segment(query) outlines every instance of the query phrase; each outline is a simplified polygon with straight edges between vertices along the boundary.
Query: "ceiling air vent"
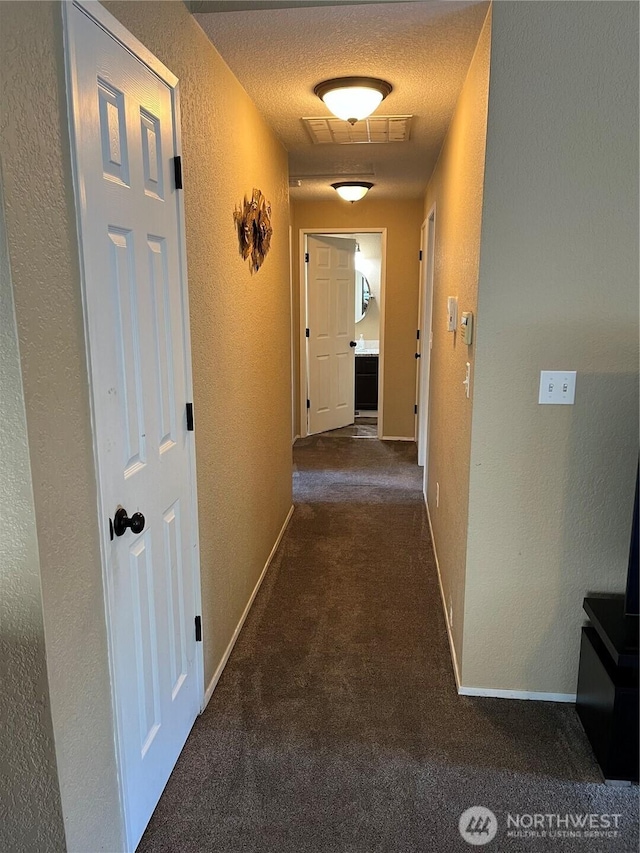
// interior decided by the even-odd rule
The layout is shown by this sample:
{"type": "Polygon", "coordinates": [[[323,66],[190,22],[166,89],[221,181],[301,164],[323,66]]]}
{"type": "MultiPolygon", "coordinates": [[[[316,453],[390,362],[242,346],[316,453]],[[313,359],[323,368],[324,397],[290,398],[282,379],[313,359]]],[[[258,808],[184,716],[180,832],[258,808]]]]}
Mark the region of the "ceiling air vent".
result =
{"type": "Polygon", "coordinates": [[[337,118],[303,118],[302,120],[314,144],[355,144],[404,142],[409,141],[412,116],[371,116],[352,125],[348,122],[337,118]]]}

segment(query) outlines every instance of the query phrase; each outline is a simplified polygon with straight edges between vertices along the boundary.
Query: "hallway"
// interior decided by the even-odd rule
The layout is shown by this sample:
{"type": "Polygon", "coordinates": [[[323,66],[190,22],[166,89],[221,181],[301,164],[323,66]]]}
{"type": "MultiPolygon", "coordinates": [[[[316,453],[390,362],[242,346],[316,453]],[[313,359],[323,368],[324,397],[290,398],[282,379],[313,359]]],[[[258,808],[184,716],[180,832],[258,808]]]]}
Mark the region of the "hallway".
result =
{"type": "MultiPolygon", "coordinates": [[[[621,813],[621,837],[599,841],[590,850],[634,851],[637,841],[631,826],[637,790],[605,788],[571,705],[460,697],[456,692],[414,444],[318,435],[297,442],[294,451],[294,515],[208,708],[195,725],[138,850],[143,851],[208,851],[212,853],[421,853],[470,849],[458,832],[458,818],[467,807],[481,803],[496,812],[501,833],[505,831],[506,813],[621,813]]],[[[584,850],[585,840],[505,839],[492,843],[494,851],[584,850]]]]}

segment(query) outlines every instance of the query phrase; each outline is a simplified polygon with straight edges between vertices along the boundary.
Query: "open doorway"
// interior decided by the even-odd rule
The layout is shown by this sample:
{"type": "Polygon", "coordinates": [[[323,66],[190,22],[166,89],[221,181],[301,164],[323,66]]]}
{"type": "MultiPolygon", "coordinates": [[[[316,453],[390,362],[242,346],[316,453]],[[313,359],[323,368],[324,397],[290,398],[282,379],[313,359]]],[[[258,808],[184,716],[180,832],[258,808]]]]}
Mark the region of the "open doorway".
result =
{"type": "Polygon", "coordinates": [[[380,438],[383,434],[384,294],[386,229],[362,229],[358,231],[326,228],[300,230],[300,412],[301,436],[340,430],[351,437],[380,438]]]}

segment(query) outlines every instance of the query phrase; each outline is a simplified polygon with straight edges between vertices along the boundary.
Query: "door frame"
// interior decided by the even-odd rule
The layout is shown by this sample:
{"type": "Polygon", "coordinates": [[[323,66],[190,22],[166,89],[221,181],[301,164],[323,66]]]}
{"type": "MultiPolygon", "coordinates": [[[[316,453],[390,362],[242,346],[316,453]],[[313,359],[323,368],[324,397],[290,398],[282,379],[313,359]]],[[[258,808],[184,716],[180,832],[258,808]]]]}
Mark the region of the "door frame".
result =
{"type": "Polygon", "coordinates": [[[289,290],[290,330],[291,384],[291,414],[292,446],[296,440],[299,437],[296,430],[296,403],[297,387],[295,371],[295,350],[296,346],[294,300],[294,287],[293,226],[290,224],[288,237],[289,241],[289,273],[290,277],[289,290]]]}
{"type": "Polygon", "coordinates": [[[421,244],[422,258],[420,266],[418,328],[420,332],[419,351],[421,356],[417,373],[417,397],[416,440],[418,447],[418,464],[422,463],[424,467],[423,489],[426,496],[428,477],[429,412],[429,399],[431,360],[433,307],[435,267],[435,250],[436,204],[433,203],[421,227],[421,244]]]}
{"type": "Polygon", "coordinates": [[[306,275],[305,256],[307,235],[336,235],[381,234],[381,270],[379,308],[380,316],[378,382],[378,408],[377,437],[381,440],[383,433],[384,345],[385,323],[386,260],[387,256],[387,227],[367,228],[362,227],[348,228],[327,228],[300,228],[299,233],[299,387],[300,437],[308,437],[308,414],[306,406],[308,387],[308,372],[306,338],[306,275]]]}
{"type": "MultiPolygon", "coordinates": [[[[96,0],[73,0],[62,4],[65,75],[74,199],[78,245],[86,359],[89,388],[89,401],[92,429],[93,460],[97,489],[97,507],[104,604],[105,610],[110,686],[117,765],[118,785],[122,810],[122,827],[127,849],[132,848],[123,774],[124,758],[120,718],[116,693],[114,645],[110,607],[111,593],[111,580],[108,570],[109,514],[105,507],[99,473],[94,390],[91,366],[91,351],[87,307],[87,279],[83,254],[83,235],[81,211],[78,199],[82,198],[82,183],[76,166],[77,137],[73,105],[78,103],[75,63],[74,6],[134,56],[170,89],[174,118],[174,156],[181,156],[181,128],[178,78],[96,0]]],[[[185,357],[185,383],[188,396],[193,398],[193,388],[186,252],[186,235],[183,192],[176,192],[176,201],[178,212],[178,248],[185,357]]],[[[188,445],[191,525],[192,531],[192,569],[194,581],[195,613],[201,613],[201,583],[195,450],[195,440],[189,440],[188,445]]],[[[195,677],[201,712],[204,708],[204,668],[203,643],[197,641],[195,656],[195,677]]]]}

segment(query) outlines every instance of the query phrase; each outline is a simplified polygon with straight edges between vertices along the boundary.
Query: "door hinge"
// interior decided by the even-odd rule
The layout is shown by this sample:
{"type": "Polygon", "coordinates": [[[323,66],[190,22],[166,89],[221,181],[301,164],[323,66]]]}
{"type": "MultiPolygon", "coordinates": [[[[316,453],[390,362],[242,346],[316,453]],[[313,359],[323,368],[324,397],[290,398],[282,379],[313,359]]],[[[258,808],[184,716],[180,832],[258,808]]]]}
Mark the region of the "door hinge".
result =
{"type": "Polygon", "coordinates": [[[182,169],[181,156],[177,156],[173,158],[174,172],[174,180],[176,189],[182,189],[183,187],[182,169]]]}
{"type": "Polygon", "coordinates": [[[187,431],[194,431],[193,406],[192,402],[186,402],[186,421],[187,431]]]}
{"type": "Polygon", "coordinates": [[[310,336],[310,329],[308,328],[306,328],[306,337],[309,338],[310,336]]]}
{"type": "Polygon", "coordinates": [[[418,407],[416,403],[414,406],[414,414],[417,415],[418,413],[418,407]]]}
{"type": "Polygon", "coordinates": [[[309,263],[309,254],[307,251],[305,254],[305,263],[309,263]]]}
{"type": "Polygon", "coordinates": [[[416,333],[416,339],[419,340],[420,340],[420,330],[418,329],[416,333]]]}
{"type": "Polygon", "coordinates": [[[195,618],[195,638],[196,642],[202,642],[202,638],[201,615],[197,615],[195,618]]]}
{"type": "Polygon", "coordinates": [[[306,404],[307,409],[310,409],[310,401],[311,400],[307,399],[306,404]]]}
{"type": "Polygon", "coordinates": [[[423,251],[421,250],[419,250],[419,260],[422,261],[423,259],[423,251]]]}

